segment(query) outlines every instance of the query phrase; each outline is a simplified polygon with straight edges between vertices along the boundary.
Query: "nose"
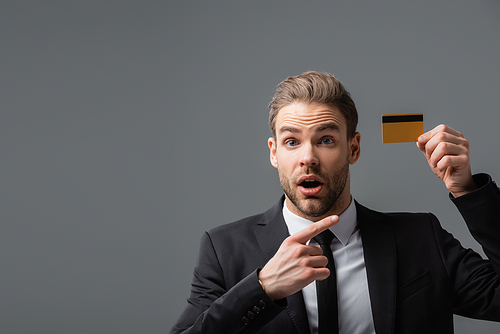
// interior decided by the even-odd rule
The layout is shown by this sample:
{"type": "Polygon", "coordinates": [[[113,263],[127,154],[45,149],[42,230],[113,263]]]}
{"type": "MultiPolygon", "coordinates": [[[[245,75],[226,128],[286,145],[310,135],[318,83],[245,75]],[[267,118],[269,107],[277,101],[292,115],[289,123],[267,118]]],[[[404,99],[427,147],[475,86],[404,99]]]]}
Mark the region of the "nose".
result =
{"type": "Polygon", "coordinates": [[[309,144],[308,145],[304,145],[302,148],[302,155],[299,162],[301,167],[315,167],[319,164],[319,160],[316,155],[314,149],[313,145],[309,144]]]}

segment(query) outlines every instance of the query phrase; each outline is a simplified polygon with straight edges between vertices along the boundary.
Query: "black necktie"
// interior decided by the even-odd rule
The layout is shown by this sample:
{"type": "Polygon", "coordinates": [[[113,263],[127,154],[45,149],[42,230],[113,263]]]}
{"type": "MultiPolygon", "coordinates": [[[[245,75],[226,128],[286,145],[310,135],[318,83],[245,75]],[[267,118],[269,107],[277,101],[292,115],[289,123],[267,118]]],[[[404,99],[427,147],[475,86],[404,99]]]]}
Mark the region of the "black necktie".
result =
{"type": "Polygon", "coordinates": [[[323,251],[323,255],[328,258],[328,263],[326,267],[330,270],[330,276],[326,279],[322,281],[316,281],[319,322],[319,334],[339,334],[338,317],[337,290],[335,265],[330,245],[335,235],[331,231],[327,229],[315,237],[313,239],[319,244],[323,251]]]}

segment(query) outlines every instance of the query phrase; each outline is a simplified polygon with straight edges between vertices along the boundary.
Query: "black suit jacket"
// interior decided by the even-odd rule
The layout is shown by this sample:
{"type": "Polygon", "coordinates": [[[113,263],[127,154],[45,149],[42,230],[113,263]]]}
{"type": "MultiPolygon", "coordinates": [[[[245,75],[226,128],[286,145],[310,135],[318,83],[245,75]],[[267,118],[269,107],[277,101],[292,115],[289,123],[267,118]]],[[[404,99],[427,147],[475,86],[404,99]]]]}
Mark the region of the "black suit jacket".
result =
{"type": "MultiPolygon", "coordinates": [[[[480,189],[472,193],[453,200],[465,219],[472,234],[482,246],[490,260],[484,260],[472,250],[463,248],[457,240],[442,228],[433,214],[385,213],[376,212],[356,203],[358,222],[362,238],[374,325],[377,333],[453,333],[453,313],[474,318],[500,321],[500,222],[497,217],[500,206],[500,194],[496,186],[486,174],[475,175],[476,184],[482,185],[480,189]]],[[[301,291],[280,301],[271,302],[259,284],[257,273],[276,252],[285,238],[289,235],[282,214],[283,198],[265,213],[222,226],[205,233],[202,238],[199,258],[195,268],[191,294],[187,307],[170,333],[292,333],[309,334],[309,327],[301,291]]]]}

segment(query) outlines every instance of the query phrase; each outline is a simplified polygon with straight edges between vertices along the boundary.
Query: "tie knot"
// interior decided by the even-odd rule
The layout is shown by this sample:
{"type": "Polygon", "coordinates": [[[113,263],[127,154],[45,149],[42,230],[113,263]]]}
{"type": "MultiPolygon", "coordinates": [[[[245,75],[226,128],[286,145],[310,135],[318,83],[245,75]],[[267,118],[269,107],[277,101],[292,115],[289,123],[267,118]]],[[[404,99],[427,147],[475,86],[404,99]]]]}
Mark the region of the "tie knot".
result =
{"type": "Polygon", "coordinates": [[[314,237],[313,239],[320,245],[330,245],[334,237],[334,234],[328,229],[327,229],[314,237]]]}

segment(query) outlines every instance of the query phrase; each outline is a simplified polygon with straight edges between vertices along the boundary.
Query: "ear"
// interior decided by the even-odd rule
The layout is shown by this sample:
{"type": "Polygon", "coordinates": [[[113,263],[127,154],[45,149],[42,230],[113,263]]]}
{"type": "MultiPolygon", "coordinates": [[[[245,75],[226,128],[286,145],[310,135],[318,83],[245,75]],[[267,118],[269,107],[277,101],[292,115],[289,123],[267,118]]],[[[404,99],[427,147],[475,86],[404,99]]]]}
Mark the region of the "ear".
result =
{"type": "Polygon", "coordinates": [[[273,167],[278,168],[278,163],[276,155],[276,142],[274,138],[272,137],[271,136],[268,140],[268,144],[270,152],[270,161],[273,167]]]}
{"type": "Polygon", "coordinates": [[[350,141],[349,146],[350,153],[349,154],[349,164],[353,165],[359,158],[360,154],[360,133],[356,132],[350,141]]]}

